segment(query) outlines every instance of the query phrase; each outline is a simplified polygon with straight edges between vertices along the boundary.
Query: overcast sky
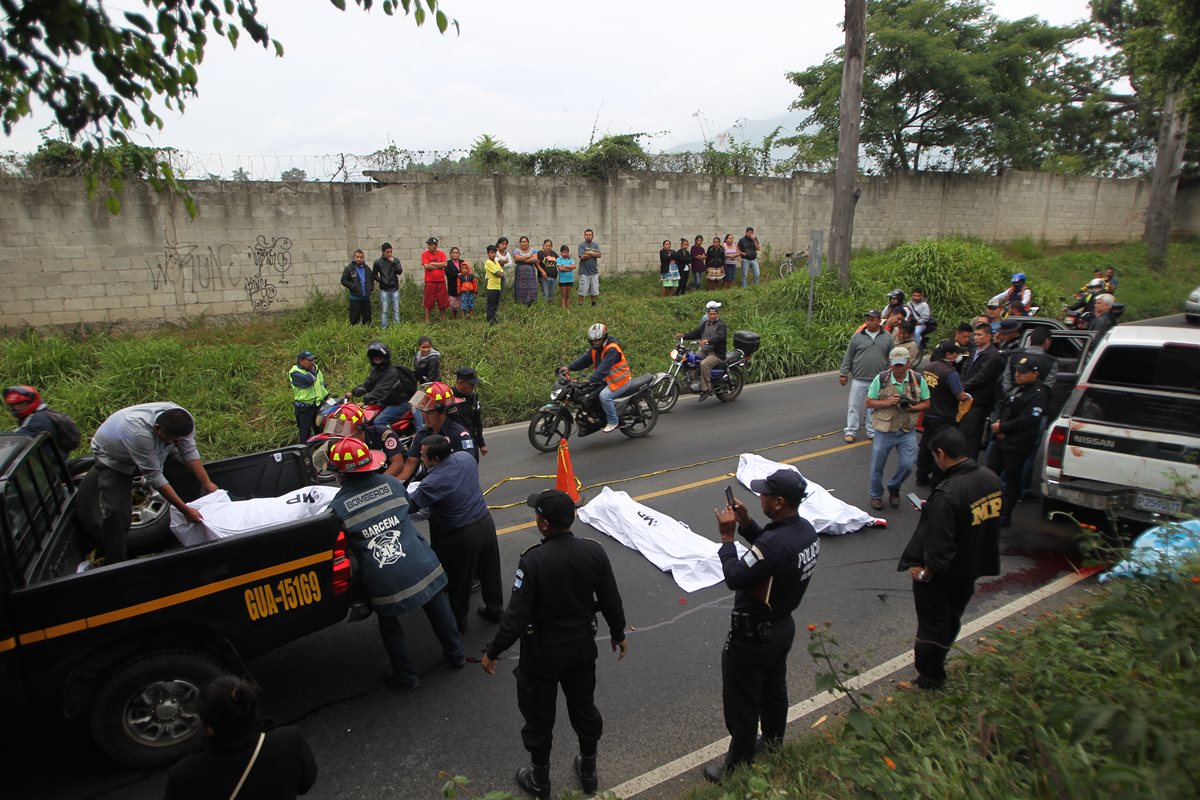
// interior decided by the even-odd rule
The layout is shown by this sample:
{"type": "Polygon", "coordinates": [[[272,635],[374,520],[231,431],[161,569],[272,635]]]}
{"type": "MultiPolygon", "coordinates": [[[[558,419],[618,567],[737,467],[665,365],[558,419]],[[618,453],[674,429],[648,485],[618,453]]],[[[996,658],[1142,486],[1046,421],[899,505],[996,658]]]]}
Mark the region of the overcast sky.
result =
{"type": "MultiPolygon", "coordinates": [[[[237,51],[213,37],[200,70],[199,92],[182,115],[166,113],[164,130],[141,135],[141,142],[200,153],[233,156],[258,156],[372,152],[394,141],[401,149],[463,149],[485,131],[518,150],[586,145],[591,133],[664,132],[650,141],[651,150],[663,150],[725,130],[740,118],[761,119],[784,113],[798,92],[784,74],[818,63],[842,41],[843,3],[832,0],[647,0],[636,3],[568,0],[444,0],[445,11],[460,22],[461,34],[439,35],[431,22],[418,29],[411,20],[353,8],[340,13],[326,0],[259,0],[260,18],[286,49],[282,60],[256,47],[245,36],[237,51]]],[[[994,0],[996,13],[1010,19],[1036,15],[1055,24],[1087,17],[1087,0],[994,0]]],[[[33,151],[48,114],[21,123],[0,150],[33,151]]],[[[113,15],[142,6],[137,0],[104,0],[113,15]]]]}

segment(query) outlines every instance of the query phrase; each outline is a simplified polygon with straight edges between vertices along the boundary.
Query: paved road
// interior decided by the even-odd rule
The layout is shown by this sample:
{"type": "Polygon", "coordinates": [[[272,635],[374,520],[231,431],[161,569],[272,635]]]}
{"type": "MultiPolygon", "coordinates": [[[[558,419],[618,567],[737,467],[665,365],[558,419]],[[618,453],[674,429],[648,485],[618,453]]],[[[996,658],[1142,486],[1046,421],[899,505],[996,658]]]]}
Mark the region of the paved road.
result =
{"type": "MultiPolygon", "coordinates": [[[[418,692],[400,693],[381,686],[385,658],[373,620],[335,626],[249,664],[264,689],[264,707],[276,720],[300,723],[313,747],[321,772],[315,797],[435,797],[440,769],[471,776],[479,787],[513,788],[511,774],[524,760],[510,659],[491,677],[474,663],[461,673],[437,665],[438,651],[422,614],[407,624],[412,648],[428,671],[418,692]]],[[[795,462],[806,475],[847,501],[865,507],[869,446],[842,442],[845,392],[828,373],[749,387],[733,405],[684,398],[647,439],[634,441],[614,432],[572,441],[573,465],[589,499],[606,483],[718,540],[712,514],[742,452],[755,451],[770,459],[795,462]]],[[[618,664],[602,641],[597,700],[607,723],[601,750],[602,786],[613,786],[723,737],[719,695],[719,657],[731,605],[731,594],[721,586],[688,595],[636,553],[581,525],[578,532],[599,538],[612,558],[631,627],[629,656],[618,664]]],[[[799,624],[830,620],[850,662],[864,670],[908,650],[914,626],[908,579],[894,568],[917,517],[908,504],[888,514],[890,526],[822,540],[821,563],[796,618],[799,624]]],[[[26,798],[109,797],[148,798],[161,796],[165,773],[139,773],[105,762],[77,729],[55,743],[36,743],[36,752],[54,754],[44,769],[27,769],[38,760],[28,752],[7,788],[26,798]]],[[[1065,569],[1070,532],[1040,520],[1035,507],[1020,507],[1004,559],[1004,577],[985,583],[967,616],[980,615],[1048,581],[1065,569]]],[[[483,459],[483,478],[489,484],[505,477],[554,472],[554,454],[538,454],[527,444],[525,426],[509,426],[489,433],[490,454],[483,459]]],[[[495,512],[505,573],[511,572],[521,551],[538,540],[524,505],[495,512]]],[[[552,772],[555,787],[574,786],[570,764],[575,745],[562,709],[552,772]]],[[[813,694],[815,668],[801,645],[791,657],[790,690],[793,703],[813,694]]],[[[517,502],[549,480],[507,481],[488,495],[493,504],[517,502]]],[[[477,620],[467,635],[468,652],[478,655],[494,628],[477,620]]],[[[734,486],[739,497],[753,499],[747,491],[734,486]]]]}

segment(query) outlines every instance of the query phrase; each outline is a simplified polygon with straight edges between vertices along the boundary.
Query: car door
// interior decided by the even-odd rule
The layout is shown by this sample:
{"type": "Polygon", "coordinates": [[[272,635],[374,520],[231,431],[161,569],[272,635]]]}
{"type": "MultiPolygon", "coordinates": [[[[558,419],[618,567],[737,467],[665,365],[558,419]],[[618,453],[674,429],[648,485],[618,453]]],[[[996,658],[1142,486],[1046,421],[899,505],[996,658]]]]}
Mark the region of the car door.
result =
{"type": "MultiPolygon", "coordinates": [[[[1046,355],[1055,359],[1058,367],[1058,373],[1054,384],[1051,388],[1051,402],[1048,416],[1052,419],[1059,413],[1075,386],[1079,375],[1090,354],[1094,336],[1091,331],[1063,330],[1050,330],[1050,345],[1046,355]]],[[[1029,331],[1022,334],[1022,345],[1028,346],[1029,331]]]]}

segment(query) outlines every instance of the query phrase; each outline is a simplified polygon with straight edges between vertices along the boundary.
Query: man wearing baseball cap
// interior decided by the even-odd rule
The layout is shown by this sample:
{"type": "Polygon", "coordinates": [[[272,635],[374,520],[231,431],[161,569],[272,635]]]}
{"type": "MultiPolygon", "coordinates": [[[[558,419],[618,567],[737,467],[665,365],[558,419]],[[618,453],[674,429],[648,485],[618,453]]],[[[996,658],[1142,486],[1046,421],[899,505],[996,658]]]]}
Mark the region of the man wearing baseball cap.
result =
{"type": "Polygon", "coordinates": [[[987,467],[1005,481],[1004,503],[1000,518],[1001,527],[1008,527],[1011,523],[1012,514],[1019,499],[1021,478],[1025,463],[1035,452],[1039,443],[1042,419],[1049,404],[1049,393],[1040,380],[1042,363],[1034,354],[1018,358],[1014,366],[1015,388],[1004,396],[990,425],[990,432],[995,443],[989,452],[987,467]]]}
{"type": "Polygon", "coordinates": [[[329,396],[322,371],[315,363],[315,353],[305,350],[297,355],[295,361],[288,374],[290,384],[293,391],[293,405],[296,422],[299,430],[299,442],[304,443],[317,433],[315,423],[321,403],[329,396]]]}
{"type": "Polygon", "coordinates": [[[732,740],[723,762],[708,765],[704,770],[705,779],[719,783],[730,769],[753,762],[761,723],[763,744],[770,748],[782,743],[787,721],[787,659],[796,633],[792,612],[799,606],[816,565],[820,548],[815,528],[797,512],[807,492],[807,483],[797,470],[780,469],[765,478],[751,481],[750,490],[760,494],[760,508],[770,522],[761,528],[751,517],[745,505],[736,499],[716,513],[721,541],[719,552],[726,584],[735,594],[731,625],[721,657],[725,724],[732,740]],[[751,548],[740,558],[735,545],[735,534],[739,532],[751,548]]]}
{"type": "Polygon", "coordinates": [[[446,254],[438,248],[438,239],[430,236],[426,242],[426,250],[422,252],[421,259],[424,275],[424,289],[423,304],[426,324],[430,324],[430,312],[436,304],[439,310],[439,320],[446,321],[446,310],[449,306],[449,296],[446,281],[445,270],[448,260],[446,254]]]}
{"type": "Polygon", "coordinates": [[[972,398],[963,388],[961,378],[955,365],[962,349],[952,340],[947,340],[938,345],[934,350],[922,376],[930,390],[930,405],[923,418],[923,428],[916,465],[916,485],[927,486],[940,480],[941,474],[928,446],[937,432],[947,427],[956,427],[960,414],[966,412],[961,405],[972,398]]]}
{"type": "Polygon", "coordinates": [[[478,390],[479,379],[476,369],[472,367],[461,367],[456,370],[456,379],[453,389],[453,395],[461,401],[450,410],[450,418],[456,421],[472,435],[479,456],[487,455],[488,449],[485,442],[482,410],[478,390]]]}
{"type": "Polygon", "coordinates": [[[875,434],[873,445],[869,493],[871,507],[876,510],[882,510],[883,474],[888,456],[893,449],[899,450],[899,461],[896,471],[888,483],[889,503],[893,509],[900,506],[900,487],[913,471],[917,460],[918,439],[915,427],[920,413],[929,407],[930,391],[923,377],[909,367],[909,351],[902,347],[894,347],[889,354],[889,368],[876,375],[868,388],[866,406],[873,411],[875,434]]]}
{"type": "Polygon", "coordinates": [[[860,416],[864,418],[867,438],[872,440],[876,434],[870,410],[864,411],[864,403],[871,381],[879,372],[887,367],[887,357],[893,346],[892,336],[881,328],[881,311],[872,308],[864,313],[864,325],[851,336],[840,370],[839,381],[842,386],[850,385],[844,438],[846,442],[854,442],[860,425],[860,416]]]}
{"type": "Polygon", "coordinates": [[[711,393],[711,372],[713,368],[723,363],[726,356],[727,324],[719,318],[722,303],[710,299],[705,305],[706,312],[705,317],[695,329],[686,333],[676,333],[677,338],[681,337],[686,341],[699,341],[700,353],[705,356],[700,365],[700,377],[701,389],[698,401],[703,402],[711,393]]]}
{"type": "Polygon", "coordinates": [[[558,686],[562,685],[571,724],[579,740],[579,753],[573,763],[585,794],[594,794],[598,786],[597,747],[603,729],[602,717],[594,702],[595,664],[597,658],[595,609],[599,609],[608,625],[612,650],[622,659],[626,655],[625,618],[621,598],[607,553],[595,540],[574,537],[571,528],[575,518],[574,502],[562,491],[548,490],[528,496],[527,505],[534,509],[537,529],[544,538],[521,554],[509,602],[496,637],[488,645],[481,664],[487,673],[495,674],[497,658],[520,638],[521,648],[516,675],[518,704],[525,721],[522,731],[523,744],[531,756],[531,766],[517,770],[517,784],[535,798],[548,798],[551,792],[549,770],[558,686]]]}

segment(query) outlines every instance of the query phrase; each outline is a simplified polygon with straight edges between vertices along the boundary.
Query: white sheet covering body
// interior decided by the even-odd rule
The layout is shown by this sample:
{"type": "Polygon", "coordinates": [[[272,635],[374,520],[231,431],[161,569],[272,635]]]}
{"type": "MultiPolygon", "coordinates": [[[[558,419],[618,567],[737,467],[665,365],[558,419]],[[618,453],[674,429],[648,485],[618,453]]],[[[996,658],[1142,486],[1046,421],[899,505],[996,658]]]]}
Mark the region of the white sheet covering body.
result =
{"type": "MultiPolygon", "coordinates": [[[[631,499],[626,492],[612,490],[606,485],[597,497],[578,510],[578,518],[624,545],[641,553],[659,569],[670,573],[680,588],[688,593],[712,586],[724,580],[720,559],[717,554],[720,544],[693,532],[686,524],[631,499]]],[[[746,551],[740,541],[737,545],[739,557],[746,551]]],[[[714,518],[713,529],[715,534],[716,523],[714,518]]]]}
{"type": "Polygon", "coordinates": [[[319,515],[326,509],[338,491],[337,486],[310,486],[278,497],[233,501],[225,490],[219,490],[188,504],[201,511],[204,518],[201,523],[190,523],[174,506],[170,510],[172,532],[183,545],[191,546],[249,532],[285,522],[299,520],[319,515]]]}
{"type": "MultiPolygon", "coordinates": [[[[827,490],[806,476],[808,493],[799,510],[800,516],[809,521],[820,534],[839,535],[859,530],[871,525],[886,525],[886,521],[872,516],[860,509],[837,499],[827,490]]],[[[794,466],[768,460],[756,454],[746,453],[740,455],[736,478],[748,490],[751,480],[764,479],[780,469],[787,469],[800,473],[794,466]]]]}

